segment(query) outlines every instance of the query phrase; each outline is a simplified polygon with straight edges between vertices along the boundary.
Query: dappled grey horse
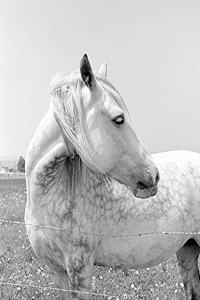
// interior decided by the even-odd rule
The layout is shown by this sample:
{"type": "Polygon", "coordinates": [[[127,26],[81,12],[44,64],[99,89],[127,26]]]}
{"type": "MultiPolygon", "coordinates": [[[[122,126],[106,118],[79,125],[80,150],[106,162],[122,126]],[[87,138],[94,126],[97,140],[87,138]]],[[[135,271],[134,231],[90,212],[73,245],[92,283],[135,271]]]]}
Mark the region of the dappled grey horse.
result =
{"type": "Polygon", "coordinates": [[[48,266],[58,287],[80,292],[62,293],[63,299],[89,299],[89,295],[83,293],[90,290],[93,265],[128,268],[145,268],[162,262],[177,252],[179,266],[188,299],[200,299],[199,274],[197,262],[200,251],[200,238],[196,235],[168,235],[154,234],[137,236],[137,233],[168,231],[197,231],[200,227],[200,154],[183,151],[155,154],[152,158],[135,135],[131,121],[125,105],[119,93],[106,79],[106,65],[101,66],[98,76],[94,75],[86,54],[81,61],[80,70],[63,77],[56,78],[52,83],[50,91],[51,99],[49,110],[39,126],[30,144],[26,160],[26,178],[28,193],[25,217],[25,222],[36,226],[27,226],[28,237],[35,252],[48,266]],[[39,227],[38,225],[60,228],[61,230],[39,227]],[[159,174],[155,163],[158,167],[162,177],[158,185],[159,174]]]}

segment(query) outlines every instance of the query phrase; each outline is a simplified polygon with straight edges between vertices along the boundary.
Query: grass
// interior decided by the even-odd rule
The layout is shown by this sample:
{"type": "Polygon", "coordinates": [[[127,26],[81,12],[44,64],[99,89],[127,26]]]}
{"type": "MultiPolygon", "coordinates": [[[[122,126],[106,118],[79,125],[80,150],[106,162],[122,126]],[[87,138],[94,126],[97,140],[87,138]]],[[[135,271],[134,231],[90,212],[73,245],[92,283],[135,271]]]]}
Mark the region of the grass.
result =
{"type": "MultiPolygon", "coordinates": [[[[112,299],[118,300],[127,299],[168,300],[184,300],[185,296],[182,283],[181,282],[175,257],[173,257],[166,262],[152,268],[148,268],[143,270],[130,270],[126,271],[120,270],[107,269],[96,267],[94,269],[92,285],[92,292],[118,295],[119,298],[94,296],[93,299],[112,299]]],[[[22,283],[24,285],[35,285],[55,287],[46,268],[33,252],[29,244],[24,226],[20,225],[0,224],[0,280],[4,282],[9,282],[12,284],[22,283]]],[[[26,200],[26,193],[25,180],[0,180],[0,219],[16,221],[24,221],[24,212],[26,200]]],[[[48,289],[44,290],[28,287],[5,285],[0,285],[0,299],[12,300],[39,299],[46,300],[52,299],[54,300],[59,299],[59,292],[48,289]]]]}

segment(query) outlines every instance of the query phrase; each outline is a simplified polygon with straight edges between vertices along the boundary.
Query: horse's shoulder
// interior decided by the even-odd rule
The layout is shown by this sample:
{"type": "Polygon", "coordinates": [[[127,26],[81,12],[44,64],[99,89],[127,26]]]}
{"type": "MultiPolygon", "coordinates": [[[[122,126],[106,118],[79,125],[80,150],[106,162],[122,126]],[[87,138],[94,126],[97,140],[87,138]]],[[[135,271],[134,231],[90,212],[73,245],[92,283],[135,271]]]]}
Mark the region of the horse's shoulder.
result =
{"type": "Polygon", "coordinates": [[[65,172],[65,161],[66,157],[65,144],[59,143],[56,145],[43,156],[39,160],[30,173],[26,175],[26,179],[28,192],[32,200],[37,198],[45,201],[46,197],[49,199],[53,197],[57,193],[62,190],[64,186],[65,172]]]}

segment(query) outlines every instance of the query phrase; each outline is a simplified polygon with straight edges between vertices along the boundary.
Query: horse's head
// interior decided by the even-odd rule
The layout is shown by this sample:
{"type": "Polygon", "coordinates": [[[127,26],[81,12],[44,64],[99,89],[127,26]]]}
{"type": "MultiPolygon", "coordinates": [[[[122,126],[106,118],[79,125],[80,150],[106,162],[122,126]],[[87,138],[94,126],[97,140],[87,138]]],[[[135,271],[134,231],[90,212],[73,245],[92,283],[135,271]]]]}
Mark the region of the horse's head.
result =
{"type": "Polygon", "coordinates": [[[155,195],[157,191],[157,184],[159,180],[159,174],[157,169],[152,160],[151,156],[140,142],[135,133],[127,110],[122,98],[116,89],[107,81],[106,76],[107,71],[105,63],[101,68],[99,74],[95,77],[86,54],[84,55],[80,64],[80,72],[73,73],[54,86],[53,90],[58,92],[59,98],[53,103],[62,103],[57,108],[56,116],[59,121],[60,127],[62,131],[73,146],[69,151],[78,153],[84,163],[93,170],[103,173],[129,187],[136,196],[143,198],[155,195]]]}

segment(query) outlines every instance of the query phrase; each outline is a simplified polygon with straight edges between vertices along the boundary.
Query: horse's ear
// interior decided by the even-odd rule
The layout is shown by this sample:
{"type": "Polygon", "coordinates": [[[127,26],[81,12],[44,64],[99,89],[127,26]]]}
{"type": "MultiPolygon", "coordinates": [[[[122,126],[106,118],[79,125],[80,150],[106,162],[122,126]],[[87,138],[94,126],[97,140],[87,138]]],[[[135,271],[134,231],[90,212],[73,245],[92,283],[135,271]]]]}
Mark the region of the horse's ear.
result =
{"type": "Polygon", "coordinates": [[[93,73],[89,60],[87,56],[87,54],[85,54],[82,58],[80,64],[80,71],[82,79],[86,85],[86,86],[92,90],[93,90],[96,84],[96,80],[93,73]]]}
{"type": "Polygon", "coordinates": [[[104,62],[100,67],[98,74],[99,77],[103,79],[106,79],[107,77],[107,64],[104,62]]]}

